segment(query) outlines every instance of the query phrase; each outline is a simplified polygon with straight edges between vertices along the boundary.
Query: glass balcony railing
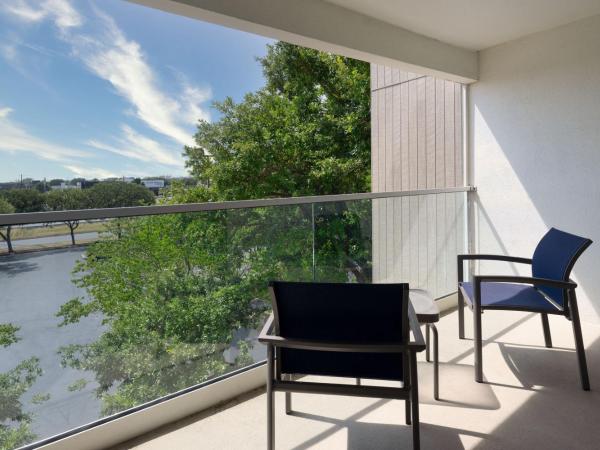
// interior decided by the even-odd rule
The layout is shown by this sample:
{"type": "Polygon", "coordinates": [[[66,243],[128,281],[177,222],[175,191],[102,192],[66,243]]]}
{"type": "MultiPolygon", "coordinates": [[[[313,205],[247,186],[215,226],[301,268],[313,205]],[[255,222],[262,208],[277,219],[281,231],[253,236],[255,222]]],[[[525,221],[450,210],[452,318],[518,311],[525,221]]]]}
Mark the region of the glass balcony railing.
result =
{"type": "Polygon", "coordinates": [[[5,244],[0,251],[0,335],[0,448],[13,448],[48,437],[140,405],[262,361],[266,354],[255,338],[271,309],[266,287],[269,279],[348,282],[409,282],[412,287],[426,288],[439,298],[456,290],[456,255],[466,249],[466,190],[462,189],[388,194],[364,194],[288,199],[45,213],[0,215],[0,227],[12,226],[13,236],[26,236],[12,242],[16,253],[7,255],[5,244]],[[75,247],[61,223],[68,220],[80,221],[75,247]]]}

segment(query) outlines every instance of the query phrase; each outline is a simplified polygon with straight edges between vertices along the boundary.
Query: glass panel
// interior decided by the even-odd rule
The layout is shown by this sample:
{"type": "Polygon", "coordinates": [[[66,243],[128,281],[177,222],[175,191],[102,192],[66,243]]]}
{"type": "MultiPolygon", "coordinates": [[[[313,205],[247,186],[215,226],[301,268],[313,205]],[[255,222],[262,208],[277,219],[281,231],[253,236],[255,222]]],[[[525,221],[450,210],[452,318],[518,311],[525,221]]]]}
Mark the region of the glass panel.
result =
{"type": "Polygon", "coordinates": [[[53,435],[177,391],[264,359],[266,350],[255,339],[271,308],[267,288],[268,280],[358,282],[409,282],[412,287],[428,288],[437,298],[456,290],[456,254],[465,250],[465,193],[450,193],[381,199],[256,208],[79,222],[74,235],[75,247],[66,223],[12,228],[15,255],[0,255],[0,383],[6,400],[0,397],[0,430],[9,448],[53,435]]]}

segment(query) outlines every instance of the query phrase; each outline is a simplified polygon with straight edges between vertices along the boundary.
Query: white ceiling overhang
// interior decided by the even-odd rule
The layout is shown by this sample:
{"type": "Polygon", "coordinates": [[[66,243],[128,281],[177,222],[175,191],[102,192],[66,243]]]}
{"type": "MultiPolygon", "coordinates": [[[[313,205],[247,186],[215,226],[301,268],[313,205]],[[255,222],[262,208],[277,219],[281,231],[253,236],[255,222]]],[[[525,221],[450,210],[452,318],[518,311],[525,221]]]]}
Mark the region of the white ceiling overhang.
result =
{"type": "Polygon", "coordinates": [[[600,0],[354,0],[130,0],[135,2],[167,11],[282,40],[376,63],[398,67],[404,70],[437,76],[463,82],[472,82],[478,79],[478,51],[496,45],[591,16],[600,14],[600,0]]]}

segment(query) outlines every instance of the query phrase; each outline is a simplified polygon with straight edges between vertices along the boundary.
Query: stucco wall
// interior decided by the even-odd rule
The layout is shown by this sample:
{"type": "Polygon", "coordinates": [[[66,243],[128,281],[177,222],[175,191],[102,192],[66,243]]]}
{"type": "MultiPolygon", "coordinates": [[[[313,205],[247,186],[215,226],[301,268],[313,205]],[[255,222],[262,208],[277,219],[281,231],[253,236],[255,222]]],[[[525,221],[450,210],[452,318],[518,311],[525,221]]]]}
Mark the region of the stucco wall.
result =
{"type": "MultiPolygon", "coordinates": [[[[593,239],[595,243],[581,258],[574,271],[574,277],[580,284],[579,295],[583,320],[598,322],[600,309],[600,15],[480,52],[480,81],[471,86],[469,97],[469,138],[472,155],[471,182],[478,187],[474,211],[474,250],[529,256],[541,236],[552,226],[593,239]]],[[[517,267],[494,266],[493,271],[517,271],[517,267]]]]}

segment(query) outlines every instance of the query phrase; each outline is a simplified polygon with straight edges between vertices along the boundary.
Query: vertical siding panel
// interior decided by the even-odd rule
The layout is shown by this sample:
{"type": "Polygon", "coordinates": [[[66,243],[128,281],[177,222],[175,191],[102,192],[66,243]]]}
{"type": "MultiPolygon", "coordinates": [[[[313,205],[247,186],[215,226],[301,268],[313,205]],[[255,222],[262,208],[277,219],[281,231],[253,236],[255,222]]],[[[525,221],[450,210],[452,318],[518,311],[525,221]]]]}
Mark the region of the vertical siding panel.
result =
{"type": "Polygon", "coordinates": [[[456,193],[443,194],[446,196],[446,224],[447,228],[446,237],[447,235],[446,244],[446,285],[444,295],[449,293],[455,290],[456,278],[456,250],[457,246],[456,237],[456,229],[458,225],[458,218],[456,206],[456,193]]]}
{"type": "Polygon", "coordinates": [[[372,91],[377,88],[377,65],[375,64],[370,64],[370,83],[371,91],[372,91]]]}
{"type": "Polygon", "coordinates": [[[379,115],[378,124],[379,128],[378,135],[378,152],[379,156],[378,173],[378,187],[377,185],[378,192],[383,192],[385,187],[385,132],[386,121],[385,120],[385,93],[383,89],[377,91],[376,94],[378,97],[378,117],[379,115]]]}
{"type": "Polygon", "coordinates": [[[432,293],[436,292],[437,272],[436,236],[436,228],[437,224],[436,213],[436,195],[429,195],[426,200],[427,202],[427,259],[428,263],[427,278],[427,289],[432,293]]]}
{"type": "Polygon", "coordinates": [[[435,117],[436,123],[435,130],[436,174],[436,188],[441,188],[445,186],[445,167],[444,122],[445,111],[444,104],[444,81],[436,79],[435,82],[435,117]]]}
{"type": "Polygon", "coordinates": [[[463,186],[464,184],[463,149],[463,118],[462,107],[463,109],[462,100],[462,85],[458,83],[455,83],[455,112],[454,116],[455,124],[455,165],[456,179],[455,186],[463,186]]]}
{"type": "Polygon", "coordinates": [[[426,79],[423,76],[415,81],[417,88],[417,170],[417,189],[425,189],[427,186],[427,158],[426,135],[426,108],[425,87],[426,79]]]}
{"type": "Polygon", "coordinates": [[[417,178],[418,174],[417,167],[418,150],[417,127],[417,86],[416,82],[412,81],[407,83],[409,92],[408,104],[409,110],[408,123],[409,131],[408,129],[409,137],[408,135],[409,143],[409,189],[413,190],[417,188],[417,178]]]}
{"type": "Polygon", "coordinates": [[[418,199],[417,195],[408,197],[409,201],[409,251],[410,265],[409,282],[414,288],[418,284],[419,274],[419,250],[418,246],[419,240],[419,230],[418,199]]]}
{"type": "Polygon", "coordinates": [[[400,70],[396,68],[393,68],[392,71],[392,83],[395,84],[399,83],[400,81],[400,70]]]}
{"type": "Polygon", "coordinates": [[[402,198],[393,198],[394,210],[394,229],[393,233],[394,263],[394,281],[399,282],[403,282],[402,275],[402,205],[402,198]]]}
{"type": "Polygon", "coordinates": [[[380,235],[379,246],[379,256],[378,260],[380,265],[379,276],[380,281],[385,281],[387,278],[387,244],[388,240],[386,222],[387,211],[386,208],[386,199],[378,199],[372,200],[378,203],[379,212],[378,219],[379,237],[380,235]]]}
{"type": "MultiPolygon", "coordinates": [[[[378,102],[378,97],[377,92],[372,92],[371,95],[371,190],[374,192],[378,192],[379,172],[379,127],[378,102]]],[[[376,83],[376,78],[372,79],[372,83],[376,83]]]]}
{"type": "Polygon", "coordinates": [[[394,251],[393,247],[395,230],[394,227],[394,199],[392,198],[385,199],[386,207],[386,215],[384,218],[386,225],[386,259],[385,263],[386,267],[386,281],[394,281],[395,274],[394,273],[394,251]]]}
{"type": "Polygon", "coordinates": [[[426,188],[430,189],[436,187],[435,178],[436,177],[435,170],[436,165],[435,138],[436,134],[435,127],[435,79],[431,77],[427,77],[425,83],[426,83],[425,92],[425,111],[426,121],[425,125],[426,131],[426,154],[427,166],[426,170],[427,174],[426,188]]]}
{"type": "MultiPolygon", "coordinates": [[[[383,89],[385,93],[385,155],[384,161],[385,159],[384,171],[385,175],[384,190],[390,192],[393,190],[393,179],[394,175],[393,170],[393,105],[393,99],[392,95],[393,87],[383,89]]],[[[391,71],[389,75],[391,76],[391,71]]]]}
{"type": "Polygon", "coordinates": [[[404,82],[400,87],[401,91],[401,186],[402,190],[409,190],[409,121],[409,94],[408,83],[404,82]]]}
{"type": "Polygon", "coordinates": [[[393,133],[392,144],[393,174],[393,191],[400,191],[402,188],[402,184],[401,180],[402,172],[401,137],[401,103],[400,92],[401,88],[398,84],[390,88],[393,90],[392,97],[392,114],[393,118],[392,129],[393,133]]]}
{"type": "Polygon", "coordinates": [[[378,76],[378,82],[377,87],[380,88],[384,87],[385,85],[385,67],[381,65],[379,65],[377,66],[378,76]]]}
{"type": "Polygon", "coordinates": [[[451,187],[455,186],[455,161],[454,148],[455,144],[454,107],[454,83],[445,80],[445,131],[445,163],[446,173],[445,177],[446,183],[445,187],[451,187]]]}
{"type": "Polygon", "coordinates": [[[427,241],[428,237],[427,233],[428,229],[427,216],[427,196],[421,196],[416,197],[418,205],[418,250],[419,254],[418,259],[418,288],[427,288],[428,257],[428,243],[427,241]]]}
{"type": "Polygon", "coordinates": [[[409,197],[401,197],[401,207],[402,239],[402,244],[401,248],[402,260],[402,272],[401,276],[403,281],[406,282],[410,280],[410,220],[409,201],[409,197]]]}
{"type": "Polygon", "coordinates": [[[385,80],[384,85],[387,86],[391,85],[393,83],[392,78],[392,71],[391,67],[385,67],[385,80]]]}
{"type": "Polygon", "coordinates": [[[435,296],[438,297],[444,292],[446,279],[446,266],[445,247],[446,243],[445,204],[445,194],[439,194],[434,197],[436,197],[436,244],[437,266],[437,273],[436,292],[435,296]]]}
{"type": "MultiPolygon", "coordinates": [[[[379,175],[379,121],[378,96],[377,92],[371,92],[371,189],[374,193],[378,191],[379,175]]],[[[380,270],[381,266],[380,262],[379,245],[381,238],[379,231],[379,208],[376,201],[371,201],[372,219],[372,223],[371,227],[372,231],[372,277],[374,282],[380,281],[380,270]]],[[[371,90],[377,89],[378,84],[378,66],[371,63],[371,90]]]]}
{"type": "Polygon", "coordinates": [[[379,249],[380,247],[380,243],[382,238],[379,232],[379,205],[377,199],[371,200],[372,218],[372,223],[371,227],[372,237],[372,276],[373,282],[377,282],[381,281],[380,270],[381,270],[380,255],[379,249]]]}

